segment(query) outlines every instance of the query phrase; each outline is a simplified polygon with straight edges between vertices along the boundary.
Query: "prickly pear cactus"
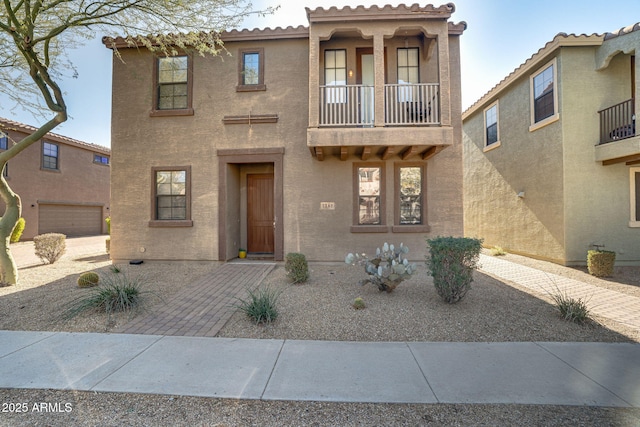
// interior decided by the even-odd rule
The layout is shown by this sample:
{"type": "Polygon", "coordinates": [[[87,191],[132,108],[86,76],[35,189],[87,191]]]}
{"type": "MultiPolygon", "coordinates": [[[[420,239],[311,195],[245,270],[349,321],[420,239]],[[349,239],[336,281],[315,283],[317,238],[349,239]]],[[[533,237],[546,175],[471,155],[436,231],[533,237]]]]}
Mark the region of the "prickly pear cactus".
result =
{"type": "Polygon", "coordinates": [[[416,270],[416,263],[410,263],[406,257],[410,249],[402,243],[398,248],[385,242],[382,248],[376,248],[376,257],[369,259],[366,254],[357,254],[349,253],[345,259],[345,263],[352,265],[358,264],[363,265],[367,278],[362,280],[359,284],[371,283],[377,286],[380,291],[392,292],[403,280],[409,279],[416,270]]]}

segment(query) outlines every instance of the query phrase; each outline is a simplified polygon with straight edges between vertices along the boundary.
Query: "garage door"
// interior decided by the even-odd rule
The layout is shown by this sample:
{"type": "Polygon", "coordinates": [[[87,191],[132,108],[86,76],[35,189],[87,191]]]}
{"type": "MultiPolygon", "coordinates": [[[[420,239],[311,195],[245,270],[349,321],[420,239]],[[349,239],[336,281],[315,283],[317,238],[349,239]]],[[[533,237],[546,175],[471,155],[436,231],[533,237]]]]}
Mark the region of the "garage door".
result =
{"type": "Polygon", "coordinates": [[[68,236],[99,235],[102,231],[102,206],[62,205],[53,205],[41,204],[39,207],[39,226],[38,230],[39,234],[55,232],[64,234],[68,236]]]}

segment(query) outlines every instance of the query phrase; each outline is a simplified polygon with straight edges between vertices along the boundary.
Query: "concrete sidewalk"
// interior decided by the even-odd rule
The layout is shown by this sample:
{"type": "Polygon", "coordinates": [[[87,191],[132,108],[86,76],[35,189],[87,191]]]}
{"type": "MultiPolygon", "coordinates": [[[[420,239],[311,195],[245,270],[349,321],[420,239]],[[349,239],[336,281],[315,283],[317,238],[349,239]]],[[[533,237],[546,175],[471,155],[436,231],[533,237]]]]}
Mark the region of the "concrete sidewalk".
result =
{"type": "Polygon", "coordinates": [[[349,402],[425,403],[501,403],[640,407],[640,345],[624,343],[458,343],[392,342],[388,343],[237,339],[196,337],[176,337],[152,335],[0,331],[0,388],[66,389],[107,392],[128,392],[246,399],[349,402]]]}

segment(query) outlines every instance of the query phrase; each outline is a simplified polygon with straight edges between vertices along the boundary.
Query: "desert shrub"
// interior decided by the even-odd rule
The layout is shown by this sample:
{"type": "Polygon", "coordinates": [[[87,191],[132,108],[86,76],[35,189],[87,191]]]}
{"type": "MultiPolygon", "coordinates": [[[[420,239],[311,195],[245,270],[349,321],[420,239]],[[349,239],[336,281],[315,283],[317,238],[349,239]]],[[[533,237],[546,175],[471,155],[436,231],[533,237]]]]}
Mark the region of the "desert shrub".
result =
{"type": "Polygon", "coordinates": [[[25,219],[21,217],[20,217],[17,222],[11,235],[10,240],[11,243],[18,243],[24,231],[26,224],[25,219]]]}
{"type": "Polygon", "coordinates": [[[265,323],[269,323],[276,320],[278,316],[277,304],[281,291],[275,290],[268,287],[262,287],[255,290],[248,290],[248,298],[246,299],[237,298],[238,302],[233,306],[245,314],[257,324],[265,323]]]}
{"type": "Polygon", "coordinates": [[[121,272],[122,271],[119,265],[113,264],[115,265],[110,266],[110,270],[111,272],[116,274],[121,272]]]}
{"type": "Polygon", "coordinates": [[[590,317],[590,312],[585,301],[580,298],[577,299],[570,297],[565,293],[559,292],[550,295],[554,302],[555,306],[564,320],[580,324],[586,322],[590,317]]]}
{"type": "Polygon", "coordinates": [[[78,278],[77,283],[79,287],[83,288],[88,287],[92,287],[97,285],[99,281],[99,275],[93,271],[85,272],[81,274],[78,278]]]}
{"type": "Polygon", "coordinates": [[[502,247],[498,246],[493,246],[495,247],[491,248],[490,252],[492,256],[503,256],[507,254],[507,253],[502,247]]]}
{"type": "Polygon", "coordinates": [[[407,255],[410,249],[402,243],[398,248],[385,242],[382,248],[377,248],[375,257],[369,259],[366,254],[350,253],[345,257],[345,263],[352,265],[358,264],[363,265],[367,278],[360,281],[361,285],[371,283],[377,286],[380,291],[392,292],[403,280],[409,279],[416,270],[416,265],[408,262],[407,255]]]}
{"type": "Polygon", "coordinates": [[[43,262],[52,264],[58,260],[64,253],[66,249],[66,237],[64,234],[54,233],[46,233],[34,237],[33,242],[34,240],[35,253],[43,262]]]}
{"type": "Polygon", "coordinates": [[[110,216],[106,218],[105,217],[105,221],[107,225],[107,234],[111,235],[110,234],[111,224],[111,220],[110,216]]]}
{"type": "Polygon", "coordinates": [[[427,268],[432,276],[438,294],[446,303],[455,303],[463,299],[470,287],[473,280],[473,271],[477,266],[479,255],[482,248],[482,240],[473,238],[439,237],[426,240],[429,246],[430,256],[426,261],[427,268]]]}
{"type": "Polygon", "coordinates": [[[285,260],[285,270],[287,273],[287,277],[293,281],[293,283],[300,283],[304,282],[309,278],[309,274],[308,265],[305,255],[300,253],[287,253],[285,260]]]}
{"type": "Polygon", "coordinates": [[[592,275],[598,277],[607,277],[613,275],[615,262],[616,253],[613,251],[599,250],[589,250],[587,256],[587,262],[588,272],[592,275]]]}
{"type": "Polygon", "coordinates": [[[356,310],[364,309],[366,306],[362,298],[358,297],[357,299],[356,297],[352,305],[356,310]]]}
{"type": "Polygon", "coordinates": [[[83,312],[92,310],[103,311],[110,315],[117,312],[131,312],[141,307],[143,301],[142,297],[146,292],[141,289],[144,284],[144,280],[141,276],[129,277],[125,272],[117,274],[108,274],[101,277],[101,285],[88,289],[86,293],[69,303],[65,312],[65,318],[72,318],[83,312]]]}

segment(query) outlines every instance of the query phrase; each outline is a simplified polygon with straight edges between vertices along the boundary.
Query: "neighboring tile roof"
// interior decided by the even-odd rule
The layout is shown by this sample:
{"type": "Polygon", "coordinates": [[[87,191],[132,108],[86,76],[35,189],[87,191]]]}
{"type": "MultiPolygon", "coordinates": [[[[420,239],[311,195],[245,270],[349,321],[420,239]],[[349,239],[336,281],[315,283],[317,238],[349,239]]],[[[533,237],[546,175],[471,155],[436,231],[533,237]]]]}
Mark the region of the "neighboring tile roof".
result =
{"type": "MultiPolygon", "coordinates": [[[[111,154],[110,148],[95,144],[89,143],[54,133],[50,132],[44,137],[56,142],[64,143],[84,148],[89,150],[107,154],[111,154]]],[[[27,134],[35,132],[38,128],[33,126],[0,117],[0,130],[4,130],[6,131],[10,130],[27,134]]]]}
{"type": "Polygon", "coordinates": [[[604,35],[594,33],[590,35],[582,34],[578,35],[574,34],[558,33],[552,40],[548,42],[541,48],[513,71],[464,111],[462,115],[463,120],[468,116],[487,103],[500,92],[516,80],[540,65],[553,52],[560,47],[567,46],[597,46],[601,45],[604,39],[604,35]]]}
{"type": "Polygon", "coordinates": [[[604,39],[607,40],[621,36],[632,32],[640,30],[640,23],[635,23],[635,24],[625,27],[615,31],[606,33],[604,39]]]}
{"type": "Polygon", "coordinates": [[[480,107],[486,104],[492,97],[505,88],[515,80],[535,66],[548,54],[552,52],[559,47],[573,45],[600,45],[603,41],[608,40],[640,30],[640,22],[612,32],[601,34],[594,33],[590,35],[584,34],[577,35],[573,34],[559,33],[549,42],[530,57],[522,64],[513,71],[464,111],[462,117],[464,119],[480,107]]]}

